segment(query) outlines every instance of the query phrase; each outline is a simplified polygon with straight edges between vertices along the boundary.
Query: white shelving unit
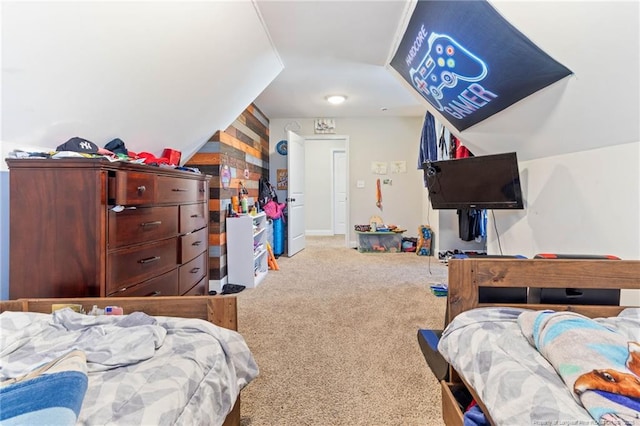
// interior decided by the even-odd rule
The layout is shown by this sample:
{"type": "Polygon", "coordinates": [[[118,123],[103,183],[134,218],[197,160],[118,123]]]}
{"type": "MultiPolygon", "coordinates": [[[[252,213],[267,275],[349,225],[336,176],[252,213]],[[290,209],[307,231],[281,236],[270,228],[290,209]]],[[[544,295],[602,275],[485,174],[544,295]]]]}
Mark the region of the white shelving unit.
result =
{"type": "Polygon", "coordinates": [[[243,285],[250,289],[259,285],[268,273],[267,250],[267,219],[265,213],[261,212],[254,216],[246,214],[236,217],[228,217],[226,221],[227,251],[228,283],[243,285]]]}

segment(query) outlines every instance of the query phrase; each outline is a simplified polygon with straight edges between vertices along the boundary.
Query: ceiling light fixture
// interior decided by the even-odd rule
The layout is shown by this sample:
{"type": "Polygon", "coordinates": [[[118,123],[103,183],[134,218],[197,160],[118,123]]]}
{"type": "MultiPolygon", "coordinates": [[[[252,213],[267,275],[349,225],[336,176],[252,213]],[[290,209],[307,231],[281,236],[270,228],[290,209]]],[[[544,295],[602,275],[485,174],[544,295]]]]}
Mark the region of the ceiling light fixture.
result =
{"type": "Polygon", "coordinates": [[[331,96],[327,96],[326,99],[329,103],[336,105],[343,103],[347,98],[346,96],[342,95],[329,95],[331,96]]]}

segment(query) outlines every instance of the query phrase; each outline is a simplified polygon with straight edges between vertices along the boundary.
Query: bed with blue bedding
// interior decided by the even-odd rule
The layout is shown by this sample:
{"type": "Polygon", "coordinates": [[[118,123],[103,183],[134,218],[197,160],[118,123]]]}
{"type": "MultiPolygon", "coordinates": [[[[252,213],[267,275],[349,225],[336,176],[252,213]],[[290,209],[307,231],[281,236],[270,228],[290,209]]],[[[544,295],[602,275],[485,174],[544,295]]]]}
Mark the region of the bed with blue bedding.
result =
{"type": "Polygon", "coordinates": [[[4,302],[0,317],[0,424],[42,424],[44,419],[57,424],[146,424],[163,425],[186,424],[220,425],[239,424],[239,392],[258,375],[258,367],[242,336],[234,330],[236,322],[235,297],[199,297],[172,298],[112,298],[75,300],[90,308],[93,304],[123,306],[126,316],[90,316],[65,308],[51,313],[51,304],[61,302],[57,299],[4,302]]]}
{"type": "MultiPolygon", "coordinates": [[[[452,261],[449,266],[448,323],[439,341],[438,350],[450,365],[450,380],[442,382],[443,417],[447,425],[468,424],[521,425],[528,424],[640,425],[640,308],[633,306],[590,306],[523,304],[479,304],[478,287],[564,287],[640,289],[640,261],[609,262],[596,260],[549,260],[466,259],[452,261]],[[461,390],[466,391],[475,402],[464,406],[459,405],[461,390]]],[[[637,299],[640,306],[640,295],[632,294],[631,300],[637,299]]]]}

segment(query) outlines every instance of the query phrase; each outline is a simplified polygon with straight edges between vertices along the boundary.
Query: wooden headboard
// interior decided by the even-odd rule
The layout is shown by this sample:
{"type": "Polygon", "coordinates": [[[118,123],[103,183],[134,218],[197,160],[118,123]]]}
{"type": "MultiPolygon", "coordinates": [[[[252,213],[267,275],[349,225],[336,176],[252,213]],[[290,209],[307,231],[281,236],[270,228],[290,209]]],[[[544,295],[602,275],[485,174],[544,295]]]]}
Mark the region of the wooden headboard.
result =
{"type": "MultiPolygon", "coordinates": [[[[590,317],[617,315],[624,307],[618,306],[586,305],[513,304],[479,303],[479,287],[521,287],[544,288],[562,288],[573,287],[587,289],[633,289],[640,290],[640,261],[630,260],[552,259],[524,259],[469,258],[449,260],[449,278],[447,323],[461,312],[478,307],[489,306],[513,306],[539,310],[541,309],[568,310],[578,312],[590,317]]],[[[638,297],[640,307],[640,293],[638,297]]]]}

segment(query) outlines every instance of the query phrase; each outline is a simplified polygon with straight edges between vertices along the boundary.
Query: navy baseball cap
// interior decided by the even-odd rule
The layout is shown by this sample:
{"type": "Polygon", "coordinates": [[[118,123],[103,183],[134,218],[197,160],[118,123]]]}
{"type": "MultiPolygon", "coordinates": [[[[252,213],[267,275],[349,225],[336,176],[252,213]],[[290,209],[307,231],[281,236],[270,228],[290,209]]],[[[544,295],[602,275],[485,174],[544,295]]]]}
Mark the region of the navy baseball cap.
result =
{"type": "Polygon", "coordinates": [[[55,149],[59,152],[62,151],[71,151],[83,153],[98,153],[99,147],[94,143],[85,139],[78,137],[74,137],[59,146],[55,149]]]}
{"type": "Polygon", "coordinates": [[[128,155],[128,151],[126,147],[124,142],[119,138],[115,138],[109,142],[104,146],[104,148],[116,154],[121,154],[128,155]]]}

